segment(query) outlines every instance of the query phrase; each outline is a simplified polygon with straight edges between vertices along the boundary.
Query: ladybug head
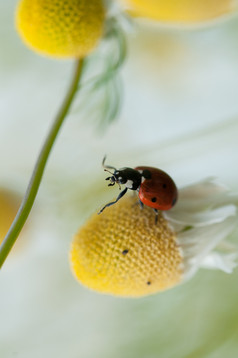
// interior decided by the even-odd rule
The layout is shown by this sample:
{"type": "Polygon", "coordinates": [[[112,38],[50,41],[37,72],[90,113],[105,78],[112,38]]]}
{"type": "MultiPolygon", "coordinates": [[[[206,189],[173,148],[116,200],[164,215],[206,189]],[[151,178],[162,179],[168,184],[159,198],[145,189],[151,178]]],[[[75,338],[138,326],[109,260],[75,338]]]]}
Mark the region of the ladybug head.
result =
{"type": "Polygon", "coordinates": [[[110,180],[110,182],[107,186],[112,186],[116,183],[118,184],[120,189],[121,189],[120,185],[123,184],[129,189],[133,190],[137,190],[141,183],[141,174],[137,170],[130,168],[124,167],[126,168],[116,169],[117,168],[111,166],[105,165],[105,161],[106,157],[104,157],[102,164],[105,171],[109,172],[112,175],[108,177],[104,180],[110,180]],[[113,169],[113,172],[112,172],[108,169],[113,169]]]}
{"type": "Polygon", "coordinates": [[[109,182],[108,186],[112,186],[115,185],[116,182],[119,186],[120,188],[120,184],[125,184],[127,181],[127,176],[124,170],[119,170],[115,169],[115,171],[113,173],[106,169],[103,169],[113,175],[108,177],[104,180],[110,180],[110,184],[109,182]]]}
{"type": "Polygon", "coordinates": [[[106,171],[113,175],[108,177],[104,180],[110,180],[110,184],[109,182],[108,186],[114,186],[116,182],[117,183],[120,185],[119,182],[119,178],[117,169],[115,167],[107,165],[105,165],[106,156],[104,156],[102,163],[102,165],[104,169],[104,171],[106,171]],[[115,172],[111,172],[110,170],[107,169],[113,169],[114,171],[115,172]]]}

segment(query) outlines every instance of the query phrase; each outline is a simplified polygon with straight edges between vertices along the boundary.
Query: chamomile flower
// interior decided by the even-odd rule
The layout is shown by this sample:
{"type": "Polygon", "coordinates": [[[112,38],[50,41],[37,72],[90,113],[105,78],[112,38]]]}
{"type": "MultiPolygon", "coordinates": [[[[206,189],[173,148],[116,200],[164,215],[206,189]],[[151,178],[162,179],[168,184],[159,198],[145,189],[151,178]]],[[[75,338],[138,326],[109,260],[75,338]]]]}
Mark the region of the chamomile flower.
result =
{"type": "Polygon", "coordinates": [[[79,58],[84,57],[90,53],[96,46],[102,35],[103,31],[105,16],[105,9],[102,0],[20,0],[16,14],[16,23],[17,29],[22,39],[31,49],[44,55],[60,58],[79,58]]]}
{"type": "Polygon", "coordinates": [[[230,244],[224,244],[224,240],[233,230],[237,221],[236,197],[230,195],[228,190],[210,179],[179,189],[179,199],[174,208],[166,212],[160,212],[157,224],[156,224],[153,210],[146,206],[142,211],[137,202],[137,198],[128,195],[116,204],[108,208],[100,215],[94,214],[74,237],[70,252],[71,267],[74,275],[84,285],[99,292],[126,297],[140,297],[165,290],[183,282],[192,277],[200,267],[218,268],[226,272],[232,272],[237,254],[237,249],[230,244]]]}
{"type": "Polygon", "coordinates": [[[221,0],[219,1],[209,0],[138,0],[120,0],[126,7],[133,16],[144,17],[150,19],[168,23],[189,24],[198,23],[218,18],[234,11],[237,6],[236,1],[230,0],[221,0]]]}

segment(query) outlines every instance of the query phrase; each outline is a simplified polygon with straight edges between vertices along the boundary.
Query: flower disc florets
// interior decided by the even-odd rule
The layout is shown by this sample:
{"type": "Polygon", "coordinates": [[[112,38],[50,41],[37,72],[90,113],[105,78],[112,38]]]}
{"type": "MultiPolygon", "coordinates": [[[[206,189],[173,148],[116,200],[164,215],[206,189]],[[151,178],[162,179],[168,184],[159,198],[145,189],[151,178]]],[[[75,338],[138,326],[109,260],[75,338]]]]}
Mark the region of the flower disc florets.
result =
{"type": "Polygon", "coordinates": [[[84,57],[94,49],[102,35],[105,15],[105,11],[102,0],[21,0],[18,6],[16,16],[16,21],[17,29],[23,41],[32,49],[42,54],[60,58],[79,58],[84,57]]]}
{"type": "Polygon", "coordinates": [[[181,280],[182,268],[182,259],[180,250],[176,242],[175,234],[161,214],[156,225],[155,222],[154,212],[146,206],[144,210],[140,209],[136,198],[129,197],[123,199],[115,205],[107,208],[103,214],[99,215],[95,214],[75,236],[72,246],[70,255],[72,268],[75,275],[81,282],[91,288],[102,292],[125,296],[140,296],[163,290],[173,286],[181,280]]]}

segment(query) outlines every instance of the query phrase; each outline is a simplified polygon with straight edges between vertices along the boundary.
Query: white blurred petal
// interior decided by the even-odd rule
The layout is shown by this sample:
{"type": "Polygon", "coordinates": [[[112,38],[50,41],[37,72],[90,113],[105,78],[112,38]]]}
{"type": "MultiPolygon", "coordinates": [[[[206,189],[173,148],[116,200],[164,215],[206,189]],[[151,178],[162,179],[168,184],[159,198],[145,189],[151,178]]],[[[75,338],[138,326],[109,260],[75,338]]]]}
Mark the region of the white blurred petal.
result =
{"type": "Polygon", "coordinates": [[[181,247],[182,252],[184,257],[184,265],[185,279],[190,278],[197,270],[207,255],[223,240],[232,232],[237,222],[237,217],[232,215],[228,217],[222,222],[202,227],[195,228],[184,232],[178,235],[178,242],[181,247]]]}
{"type": "MultiPolygon", "coordinates": [[[[189,212],[194,211],[200,211],[208,208],[209,207],[215,207],[219,205],[224,205],[238,202],[238,195],[230,195],[228,188],[222,184],[218,183],[216,179],[211,177],[212,178],[207,178],[197,183],[195,183],[180,189],[179,192],[179,199],[176,205],[176,209],[189,212]]],[[[175,211],[173,209],[171,212],[175,211]]]]}
{"type": "Polygon", "coordinates": [[[233,205],[228,205],[212,210],[202,211],[193,213],[176,210],[164,214],[172,223],[176,223],[182,225],[197,226],[195,227],[205,226],[213,224],[222,222],[223,221],[228,217],[236,214],[236,207],[233,205]]]}
{"type": "Polygon", "coordinates": [[[204,258],[200,265],[202,268],[215,269],[219,269],[227,273],[232,273],[233,269],[238,265],[237,260],[238,256],[238,252],[235,253],[225,254],[214,252],[212,252],[204,258]]]}

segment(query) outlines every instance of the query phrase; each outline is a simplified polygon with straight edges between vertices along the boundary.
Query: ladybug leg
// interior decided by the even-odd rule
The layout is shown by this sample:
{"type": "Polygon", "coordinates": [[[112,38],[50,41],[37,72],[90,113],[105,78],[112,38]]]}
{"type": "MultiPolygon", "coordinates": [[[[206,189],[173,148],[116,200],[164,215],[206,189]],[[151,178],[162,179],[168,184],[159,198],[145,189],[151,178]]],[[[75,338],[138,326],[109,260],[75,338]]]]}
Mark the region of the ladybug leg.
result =
{"type": "Polygon", "coordinates": [[[121,192],[120,193],[115,201],[109,203],[104,206],[98,213],[98,214],[102,213],[105,208],[110,206],[114,204],[120,200],[126,193],[128,189],[129,188],[126,188],[121,192]]]}
{"type": "MultiPolygon", "coordinates": [[[[143,209],[144,205],[140,200],[141,199],[137,198],[139,199],[132,204],[133,207],[136,206],[140,205],[140,208],[143,209]]],[[[133,194],[136,195],[137,194],[134,190],[133,194]]]]}
{"type": "Polygon", "coordinates": [[[139,204],[141,209],[145,208],[144,207],[144,206],[143,202],[139,199],[139,204]]]}
{"type": "Polygon", "coordinates": [[[158,217],[159,213],[157,209],[154,209],[155,215],[155,225],[156,225],[158,221],[158,217]]]}

